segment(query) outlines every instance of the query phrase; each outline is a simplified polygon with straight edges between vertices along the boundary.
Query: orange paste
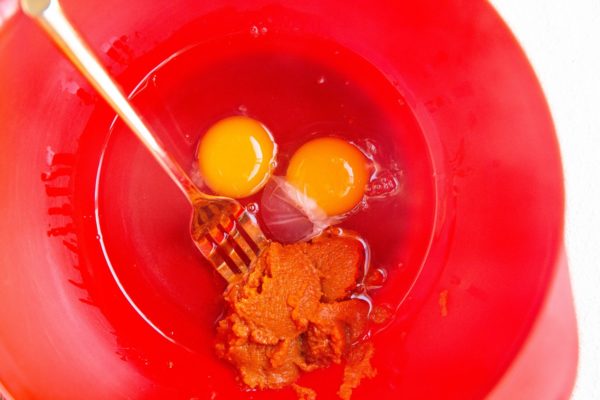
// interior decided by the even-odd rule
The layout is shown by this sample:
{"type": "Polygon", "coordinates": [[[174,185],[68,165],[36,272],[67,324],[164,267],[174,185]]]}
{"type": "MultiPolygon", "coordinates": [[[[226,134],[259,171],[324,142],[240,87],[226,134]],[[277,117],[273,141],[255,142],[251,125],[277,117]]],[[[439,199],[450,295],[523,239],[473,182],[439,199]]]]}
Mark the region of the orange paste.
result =
{"type": "Polygon", "coordinates": [[[363,247],[357,240],[343,236],[325,235],[309,243],[283,245],[273,242],[255,262],[249,272],[239,280],[230,284],[223,295],[228,307],[227,314],[218,322],[216,350],[219,356],[233,364],[239,371],[243,382],[251,388],[274,389],[292,385],[300,399],[315,399],[314,391],[294,384],[302,372],[310,371],[346,361],[344,380],[338,393],[341,398],[347,400],[362,378],[375,376],[375,371],[369,362],[374,350],[370,343],[357,344],[367,331],[369,305],[365,301],[349,298],[356,286],[363,257],[363,247]]]}

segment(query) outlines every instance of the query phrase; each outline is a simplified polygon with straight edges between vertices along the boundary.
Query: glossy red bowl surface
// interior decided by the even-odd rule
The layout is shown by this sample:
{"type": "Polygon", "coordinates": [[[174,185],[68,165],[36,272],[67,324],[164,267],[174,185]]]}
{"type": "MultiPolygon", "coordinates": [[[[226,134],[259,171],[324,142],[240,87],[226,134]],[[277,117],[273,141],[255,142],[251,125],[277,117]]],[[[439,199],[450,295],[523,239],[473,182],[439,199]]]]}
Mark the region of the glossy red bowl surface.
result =
{"type": "MultiPolygon", "coordinates": [[[[396,310],[392,323],[374,335],[376,378],[362,382],[353,398],[459,399],[510,398],[540,385],[529,398],[566,398],[572,386],[576,338],[562,240],[564,200],[560,157],[552,123],[540,86],[513,36],[487,2],[391,1],[152,1],[64,1],[62,6],[173,153],[186,168],[192,166],[196,143],[204,130],[219,118],[244,111],[268,125],[285,157],[313,134],[339,134],[354,142],[372,140],[383,160],[396,160],[403,175],[400,200],[371,204],[367,217],[351,217],[343,226],[361,232],[371,245],[375,264],[386,268],[390,279],[372,297],[396,310]],[[545,346],[535,348],[533,337],[568,338],[563,352],[553,359],[545,346]],[[558,309],[565,317],[565,337],[551,324],[558,309]],[[554,361],[568,367],[533,373],[534,366],[554,361]]],[[[0,388],[16,399],[295,399],[293,391],[247,392],[238,384],[234,370],[213,354],[214,324],[222,311],[223,283],[197,252],[188,236],[189,210],[185,200],[122,123],[31,21],[18,12],[0,23],[0,294],[0,388]]],[[[304,375],[299,383],[316,389],[320,399],[335,398],[343,369],[338,366],[304,375]]],[[[0,0],[4,15],[13,9],[14,1],[0,0]]]]}

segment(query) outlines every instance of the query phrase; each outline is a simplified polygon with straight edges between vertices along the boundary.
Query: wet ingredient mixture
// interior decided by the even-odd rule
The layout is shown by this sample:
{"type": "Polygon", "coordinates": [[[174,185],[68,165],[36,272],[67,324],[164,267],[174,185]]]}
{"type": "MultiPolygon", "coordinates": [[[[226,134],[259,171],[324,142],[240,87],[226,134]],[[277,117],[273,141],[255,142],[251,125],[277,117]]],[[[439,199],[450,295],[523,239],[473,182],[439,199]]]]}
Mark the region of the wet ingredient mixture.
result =
{"type": "Polygon", "coordinates": [[[311,242],[286,245],[272,243],[256,261],[250,271],[239,280],[230,284],[224,294],[228,309],[226,315],[218,322],[216,350],[219,356],[233,364],[239,371],[243,382],[251,388],[276,389],[291,385],[301,399],[314,399],[316,395],[313,390],[295,384],[301,373],[345,362],[344,378],[337,395],[344,400],[350,399],[353,390],[363,378],[375,376],[376,372],[370,362],[374,347],[368,342],[359,342],[367,330],[369,306],[367,302],[350,297],[356,288],[363,264],[363,248],[360,242],[350,237],[325,234],[311,242]]]}

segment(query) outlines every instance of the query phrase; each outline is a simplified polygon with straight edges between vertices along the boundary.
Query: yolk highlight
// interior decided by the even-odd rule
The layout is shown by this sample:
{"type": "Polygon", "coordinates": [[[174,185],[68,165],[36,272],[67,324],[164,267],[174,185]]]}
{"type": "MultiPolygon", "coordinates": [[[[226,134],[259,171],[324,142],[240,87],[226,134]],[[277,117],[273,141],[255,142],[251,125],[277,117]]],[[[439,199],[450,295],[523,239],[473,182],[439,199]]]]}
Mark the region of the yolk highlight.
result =
{"type": "Polygon", "coordinates": [[[233,116],[221,120],[211,126],[201,140],[198,149],[197,156],[200,173],[208,187],[218,195],[236,198],[241,198],[249,196],[261,189],[268,180],[273,170],[276,152],[276,146],[270,133],[264,125],[254,119],[243,116],[233,116]]]}
{"type": "Polygon", "coordinates": [[[351,144],[341,139],[329,137],[312,140],[304,144],[295,152],[290,161],[287,171],[287,180],[300,191],[315,201],[320,208],[330,216],[344,213],[352,209],[360,202],[364,195],[365,187],[369,180],[368,161],[361,151],[351,144]]]}

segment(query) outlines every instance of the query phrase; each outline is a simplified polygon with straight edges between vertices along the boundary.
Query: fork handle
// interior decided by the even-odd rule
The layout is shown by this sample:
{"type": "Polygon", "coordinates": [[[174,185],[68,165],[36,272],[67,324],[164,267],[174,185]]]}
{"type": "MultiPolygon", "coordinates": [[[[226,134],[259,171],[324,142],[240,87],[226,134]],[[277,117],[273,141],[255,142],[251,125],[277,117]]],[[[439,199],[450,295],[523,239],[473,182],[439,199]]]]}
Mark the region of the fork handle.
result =
{"type": "Polygon", "coordinates": [[[58,0],[21,0],[21,6],[25,14],[33,18],[45,31],[71,62],[135,134],[164,170],[186,196],[191,203],[198,197],[205,197],[182,168],[166,150],[158,138],[154,135],[124,94],[122,90],[111,77],[79,34],[71,24],[61,8],[58,0]]]}

